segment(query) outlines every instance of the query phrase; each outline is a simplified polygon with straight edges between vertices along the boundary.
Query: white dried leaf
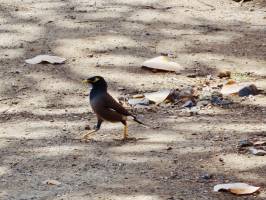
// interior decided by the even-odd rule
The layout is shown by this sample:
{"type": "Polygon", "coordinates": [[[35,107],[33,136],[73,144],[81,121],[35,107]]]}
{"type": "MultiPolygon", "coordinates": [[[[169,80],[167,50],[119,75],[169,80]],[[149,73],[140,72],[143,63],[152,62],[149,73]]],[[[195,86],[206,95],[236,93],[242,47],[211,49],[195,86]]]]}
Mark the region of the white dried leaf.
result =
{"type": "Polygon", "coordinates": [[[47,180],[43,182],[44,184],[51,185],[59,185],[62,183],[56,180],[47,180]]]}
{"type": "Polygon", "coordinates": [[[265,145],[266,143],[266,141],[257,141],[253,143],[253,145],[258,146],[265,145]]]}
{"type": "Polygon", "coordinates": [[[38,64],[43,62],[47,62],[53,64],[60,64],[64,63],[66,59],[61,57],[56,56],[44,55],[39,55],[35,57],[30,59],[25,60],[26,63],[31,64],[38,64]]]}
{"type": "Polygon", "coordinates": [[[147,68],[153,70],[173,72],[176,72],[181,70],[184,68],[181,65],[175,62],[170,61],[167,56],[159,56],[146,61],[141,65],[145,68],[147,68]]]}
{"type": "Polygon", "coordinates": [[[149,105],[149,100],[145,98],[132,98],[134,99],[130,99],[129,98],[128,103],[133,106],[138,105],[147,105],[145,106],[149,105]]]}
{"type": "Polygon", "coordinates": [[[244,183],[230,183],[226,184],[219,184],[213,187],[215,192],[223,191],[225,190],[230,192],[234,194],[241,195],[247,194],[251,194],[259,190],[261,188],[259,187],[251,186],[251,185],[244,183]]]}
{"type": "Polygon", "coordinates": [[[169,95],[170,95],[171,91],[172,90],[165,89],[167,90],[162,90],[155,92],[150,93],[146,93],[144,94],[145,98],[146,98],[153,102],[157,104],[159,104],[166,100],[169,95]]]}

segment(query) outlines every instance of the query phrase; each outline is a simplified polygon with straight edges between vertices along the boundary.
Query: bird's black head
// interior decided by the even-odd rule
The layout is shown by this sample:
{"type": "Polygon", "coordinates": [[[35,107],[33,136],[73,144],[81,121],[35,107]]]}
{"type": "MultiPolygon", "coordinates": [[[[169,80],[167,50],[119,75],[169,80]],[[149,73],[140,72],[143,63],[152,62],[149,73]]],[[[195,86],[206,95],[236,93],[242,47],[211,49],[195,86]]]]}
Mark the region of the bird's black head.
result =
{"type": "Polygon", "coordinates": [[[94,77],[90,77],[84,80],[83,79],[83,83],[87,83],[91,84],[93,89],[96,89],[107,90],[107,84],[103,77],[99,76],[92,76],[94,77]]]}

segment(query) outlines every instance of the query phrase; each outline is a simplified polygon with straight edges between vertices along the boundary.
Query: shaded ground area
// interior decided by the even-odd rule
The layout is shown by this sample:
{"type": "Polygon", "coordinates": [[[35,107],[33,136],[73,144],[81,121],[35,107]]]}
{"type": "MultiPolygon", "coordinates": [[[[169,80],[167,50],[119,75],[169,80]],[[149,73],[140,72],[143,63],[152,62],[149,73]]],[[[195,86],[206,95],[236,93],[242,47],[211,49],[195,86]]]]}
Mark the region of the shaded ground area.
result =
{"type": "Polygon", "coordinates": [[[265,180],[266,158],[253,156],[247,153],[241,154],[237,151],[238,141],[254,137],[266,139],[266,97],[262,94],[255,97],[255,101],[247,99],[236,103],[228,108],[213,107],[201,110],[198,115],[184,116],[177,107],[159,107],[154,110],[135,111],[145,117],[145,122],[154,125],[158,129],[148,129],[131,123],[129,127],[129,134],[137,140],[125,143],[115,140],[122,137],[122,125],[105,123],[100,132],[95,135],[94,140],[88,143],[77,140],[82,134],[86,125],[94,126],[96,120],[88,104],[87,89],[79,80],[90,75],[103,75],[110,84],[110,92],[117,97],[145,91],[153,91],[164,88],[177,88],[187,85],[195,85],[209,74],[214,76],[220,71],[226,69],[238,74],[252,72],[253,76],[241,76],[241,81],[252,81],[262,90],[266,90],[266,5],[264,0],[255,0],[244,3],[242,7],[237,2],[226,0],[217,1],[201,0],[160,1],[156,0],[101,0],[97,1],[73,0],[23,0],[1,0],[0,9],[0,94],[0,118],[1,122],[0,133],[0,199],[79,199],[141,200],[222,199],[266,199],[265,180]],[[142,62],[161,54],[170,54],[174,60],[186,67],[180,74],[151,73],[140,68],[142,62]],[[230,194],[212,192],[214,184],[234,181],[251,183],[262,188],[259,194],[249,196],[237,197],[230,194]],[[24,60],[43,53],[53,54],[67,58],[67,62],[62,65],[41,64],[35,65],[25,64],[24,60]],[[62,184],[53,186],[44,184],[47,179],[59,180],[62,184]],[[196,74],[196,78],[187,77],[191,73],[196,74]],[[212,177],[206,179],[206,173],[212,177]]]}

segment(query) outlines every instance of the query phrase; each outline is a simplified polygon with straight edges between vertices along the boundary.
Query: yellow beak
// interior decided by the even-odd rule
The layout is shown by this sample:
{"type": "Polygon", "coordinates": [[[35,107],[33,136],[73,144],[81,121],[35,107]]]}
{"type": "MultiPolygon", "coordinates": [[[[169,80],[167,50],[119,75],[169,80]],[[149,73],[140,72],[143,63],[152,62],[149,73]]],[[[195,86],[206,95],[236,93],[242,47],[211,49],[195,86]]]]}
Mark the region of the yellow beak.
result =
{"type": "Polygon", "coordinates": [[[86,84],[91,82],[88,81],[90,80],[85,79],[81,81],[83,82],[82,83],[86,84]]]}

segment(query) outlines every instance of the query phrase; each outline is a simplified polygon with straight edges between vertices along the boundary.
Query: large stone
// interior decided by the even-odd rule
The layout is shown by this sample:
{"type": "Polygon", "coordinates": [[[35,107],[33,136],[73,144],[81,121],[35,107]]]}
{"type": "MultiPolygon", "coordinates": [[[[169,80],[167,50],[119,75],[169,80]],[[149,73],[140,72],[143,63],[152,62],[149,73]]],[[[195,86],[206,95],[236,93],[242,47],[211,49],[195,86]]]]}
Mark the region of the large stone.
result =
{"type": "Polygon", "coordinates": [[[256,95],[260,92],[259,91],[255,85],[251,83],[240,83],[230,82],[226,84],[222,87],[221,93],[226,96],[227,95],[237,95],[241,97],[252,95],[256,95]]]}

